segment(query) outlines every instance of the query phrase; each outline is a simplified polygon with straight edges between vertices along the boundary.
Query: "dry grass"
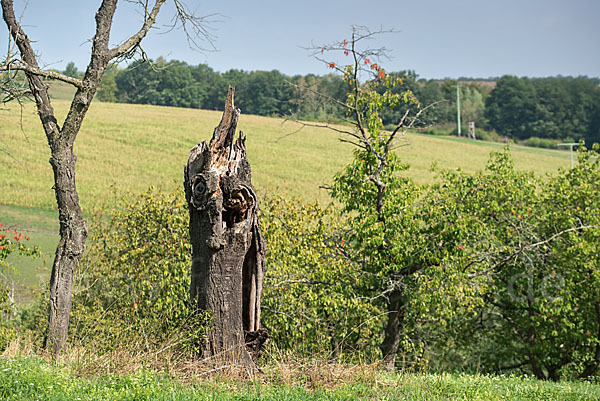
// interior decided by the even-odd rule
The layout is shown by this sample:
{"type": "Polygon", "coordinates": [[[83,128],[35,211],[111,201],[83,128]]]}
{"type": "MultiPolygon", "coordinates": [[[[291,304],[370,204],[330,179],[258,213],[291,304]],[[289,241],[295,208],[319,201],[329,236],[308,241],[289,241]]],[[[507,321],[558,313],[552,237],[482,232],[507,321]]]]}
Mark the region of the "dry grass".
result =
{"type": "MultiPolygon", "coordinates": [[[[75,144],[75,151],[78,156],[77,171],[78,188],[84,209],[112,202],[124,193],[140,193],[152,185],[162,190],[170,190],[180,185],[189,149],[200,141],[208,139],[221,117],[221,112],[143,105],[117,104],[94,102],[91,107],[75,144]]],[[[323,129],[307,128],[293,134],[297,126],[279,119],[242,114],[238,127],[247,135],[248,156],[253,168],[253,180],[259,191],[279,187],[281,192],[288,192],[308,200],[328,200],[327,193],[319,189],[320,185],[331,183],[332,176],[341,170],[351,159],[352,146],[339,142],[339,135],[323,129]]],[[[0,133],[1,143],[0,162],[4,167],[0,172],[0,203],[47,209],[55,208],[51,167],[48,162],[49,152],[38,117],[31,103],[21,112],[16,104],[10,104],[0,111],[0,133]]],[[[412,166],[407,173],[419,183],[430,182],[435,175],[429,170],[433,162],[441,167],[474,171],[484,167],[492,150],[499,150],[504,145],[463,139],[409,134],[409,146],[398,149],[402,159],[412,166]]],[[[528,169],[544,174],[569,165],[568,153],[556,151],[513,146],[513,154],[517,168],[528,169]]],[[[57,100],[55,105],[58,121],[65,117],[69,102],[57,100]]]]}
{"type": "Polygon", "coordinates": [[[315,357],[307,358],[277,351],[273,353],[266,352],[260,360],[258,371],[251,372],[241,367],[231,355],[206,359],[199,359],[175,350],[176,338],[161,346],[149,349],[143,343],[118,345],[113,350],[101,351],[92,345],[68,345],[58,358],[54,358],[44,350],[35,345],[31,337],[21,336],[12,340],[1,355],[2,358],[14,358],[40,357],[48,362],[66,366],[76,377],[96,377],[108,375],[127,376],[143,370],[161,372],[184,384],[215,383],[257,380],[264,385],[285,386],[302,386],[309,389],[340,388],[351,383],[360,383],[371,387],[383,384],[382,374],[377,363],[347,363],[315,357]]]}

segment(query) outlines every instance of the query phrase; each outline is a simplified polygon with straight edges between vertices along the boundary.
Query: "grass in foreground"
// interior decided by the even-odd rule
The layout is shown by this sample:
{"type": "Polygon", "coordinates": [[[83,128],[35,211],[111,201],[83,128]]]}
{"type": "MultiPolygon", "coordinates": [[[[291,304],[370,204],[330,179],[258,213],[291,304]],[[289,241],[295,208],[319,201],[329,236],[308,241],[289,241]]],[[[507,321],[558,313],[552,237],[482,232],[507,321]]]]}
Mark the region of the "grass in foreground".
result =
{"type": "Polygon", "coordinates": [[[47,362],[37,357],[4,358],[0,359],[0,399],[5,400],[221,400],[428,400],[491,400],[544,400],[551,401],[600,400],[600,386],[594,384],[565,382],[557,383],[543,382],[529,378],[485,376],[481,375],[423,374],[390,374],[376,373],[371,376],[357,377],[333,386],[313,387],[300,384],[270,384],[260,377],[252,381],[237,381],[225,378],[212,378],[204,381],[193,380],[191,384],[185,384],[164,375],[142,370],[130,375],[107,375],[91,377],[78,377],[69,370],[68,366],[47,362]]]}

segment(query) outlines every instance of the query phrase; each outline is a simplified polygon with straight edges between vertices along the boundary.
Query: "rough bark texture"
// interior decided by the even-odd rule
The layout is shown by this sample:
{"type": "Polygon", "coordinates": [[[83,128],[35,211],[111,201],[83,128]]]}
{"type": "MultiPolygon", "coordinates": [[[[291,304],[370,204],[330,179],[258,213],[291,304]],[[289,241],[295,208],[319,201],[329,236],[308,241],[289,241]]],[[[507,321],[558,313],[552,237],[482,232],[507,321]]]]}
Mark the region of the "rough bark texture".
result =
{"type": "MultiPolygon", "coordinates": [[[[144,23],[140,30],[118,47],[109,48],[110,32],[118,0],[103,0],[95,16],[96,30],[92,43],[91,58],[81,83],[65,78],[57,78],[76,85],[77,89],[62,128],[57,122],[48,92],[48,86],[42,78],[48,76],[39,66],[30,41],[15,16],[12,0],[0,0],[4,20],[21,56],[21,60],[15,60],[26,75],[51,152],[50,162],[54,173],[54,189],[58,207],[60,227],[60,239],[56,252],[50,279],[50,290],[48,328],[43,345],[57,355],[66,343],[72,302],[72,283],[74,273],[84,251],[88,230],[87,224],[83,218],[75,183],[75,163],[77,158],[73,152],[74,142],[108,64],[111,60],[127,53],[137,46],[154,23],[157,15],[165,0],[156,0],[151,11],[147,12],[144,23]]],[[[51,77],[55,78],[61,74],[54,73],[51,77]]],[[[5,69],[12,62],[8,60],[5,69]]]]}
{"type": "Polygon", "coordinates": [[[262,293],[265,257],[265,243],[261,234],[258,216],[258,199],[251,182],[251,170],[246,156],[245,139],[241,131],[236,141],[234,137],[240,111],[233,106],[233,90],[230,86],[222,119],[219,126],[215,128],[210,144],[204,142],[191,149],[185,172],[184,186],[190,214],[190,233],[193,249],[190,295],[193,307],[210,314],[210,324],[202,351],[203,358],[214,358],[218,362],[236,363],[246,368],[254,369],[253,358],[257,358],[261,345],[269,338],[260,324],[260,302],[262,293]]]}
{"type": "Polygon", "coordinates": [[[405,302],[401,288],[395,288],[390,294],[388,304],[388,321],[385,329],[384,340],[380,347],[382,354],[381,366],[387,370],[393,370],[395,366],[396,357],[399,347],[402,333],[404,317],[404,307],[405,302]]]}

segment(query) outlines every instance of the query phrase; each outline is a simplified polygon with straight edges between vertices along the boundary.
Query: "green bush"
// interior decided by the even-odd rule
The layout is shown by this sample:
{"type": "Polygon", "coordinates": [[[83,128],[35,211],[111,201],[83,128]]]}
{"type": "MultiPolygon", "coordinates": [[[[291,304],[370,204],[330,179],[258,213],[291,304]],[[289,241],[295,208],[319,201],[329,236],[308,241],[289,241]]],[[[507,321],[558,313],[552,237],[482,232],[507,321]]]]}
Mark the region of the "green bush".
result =
{"type": "Polygon", "coordinates": [[[533,137],[531,137],[523,141],[523,143],[526,146],[551,149],[556,149],[557,147],[556,145],[562,141],[545,138],[533,137]]]}
{"type": "MultiPolygon", "coordinates": [[[[125,337],[128,343],[152,347],[177,336],[187,351],[202,339],[204,319],[190,316],[189,295],[189,274],[191,251],[188,234],[188,212],[182,192],[158,194],[151,189],[132,202],[126,201],[108,216],[97,215],[93,219],[87,249],[76,277],[74,308],[71,323],[72,339],[83,344],[93,343],[101,349],[110,350],[125,337]]],[[[335,234],[334,214],[329,210],[324,210],[315,203],[306,203],[277,196],[266,196],[261,201],[261,225],[267,244],[267,268],[263,298],[263,324],[272,334],[275,346],[282,350],[307,355],[317,352],[337,356],[358,350],[362,356],[372,350],[380,331],[380,323],[375,308],[356,294],[355,285],[360,278],[357,270],[330,241],[335,234]]]]}
{"type": "Polygon", "coordinates": [[[204,318],[191,317],[189,303],[189,273],[191,249],[188,238],[187,221],[187,209],[182,193],[158,194],[151,189],[132,202],[125,201],[119,209],[113,210],[110,216],[96,216],[90,230],[91,236],[76,279],[73,314],[71,321],[72,338],[85,344],[91,340],[108,350],[125,338],[131,344],[139,343],[147,347],[160,344],[176,336],[183,337],[178,340],[181,344],[193,346],[199,342],[204,332],[201,326],[204,318]]]}
{"type": "Polygon", "coordinates": [[[280,196],[265,196],[262,202],[261,226],[267,242],[267,267],[263,303],[263,323],[270,331],[278,348],[303,356],[318,354],[325,357],[373,357],[377,351],[376,346],[380,341],[383,317],[375,306],[366,298],[360,296],[359,284],[364,281],[361,270],[342,249],[344,241],[338,237],[341,227],[335,210],[322,208],[316,203],[305,203],[297,199],[287,199],[280,196]]]}

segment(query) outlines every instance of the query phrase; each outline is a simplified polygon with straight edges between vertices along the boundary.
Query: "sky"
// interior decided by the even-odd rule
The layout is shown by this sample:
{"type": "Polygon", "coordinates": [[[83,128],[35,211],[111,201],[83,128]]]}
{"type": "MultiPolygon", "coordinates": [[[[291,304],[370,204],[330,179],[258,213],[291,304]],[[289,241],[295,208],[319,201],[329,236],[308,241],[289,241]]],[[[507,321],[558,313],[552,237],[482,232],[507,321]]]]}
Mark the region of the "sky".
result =
{"type": "MultiPolygon", "coordinates": [[[[385,47],[391,58],[379,61],[387,71],[414,70],[421,78],[434,79],[468,77],[494,77],[508,74],[520,76],[539,77],[560,75],[600,77],[600,0],[377,0],[367,1],[309,0],[201,1],[185,0],[188,8],[200,16],[207,16],[206,26],[212,36],[212,46],[207,40],[199,43],[207,50],[199,51],[190,47],[182,30],[168,30],[174,14],[173,3],[168,0],[160,14],[155,29],[144,39],[143,46],[149,57],[182,60],[192,65],[207,64],[215,70],[223,72],[235,68],[249,71],[276,69],[288,75],[312,73],[322,75],[330,72],[325,65],[311,57],[306,47],[323,45],[350,38],[352,24],[366,26],[373,30],[393,30],[397,32],[378,36],[367,45],[374,48],[385,47]]],[[[101,1],[89,0],[30,0],[24,10],[24,0],[14,0],[17,15],[22,15],[22,24],[44,66],[61,70],[72,60],[81,71],[87,66],[95,26],[94,15],[101,1]]],[[[111,37],[112,43],[116,45],[140,28],[141,17],[134,3],[121,0],[117,9],[111,37]]],[[[0,50],[4,55],[8,48],[8,32],[4,24],[0,24],[0,50]]]]}

